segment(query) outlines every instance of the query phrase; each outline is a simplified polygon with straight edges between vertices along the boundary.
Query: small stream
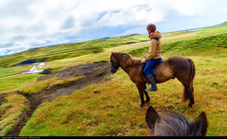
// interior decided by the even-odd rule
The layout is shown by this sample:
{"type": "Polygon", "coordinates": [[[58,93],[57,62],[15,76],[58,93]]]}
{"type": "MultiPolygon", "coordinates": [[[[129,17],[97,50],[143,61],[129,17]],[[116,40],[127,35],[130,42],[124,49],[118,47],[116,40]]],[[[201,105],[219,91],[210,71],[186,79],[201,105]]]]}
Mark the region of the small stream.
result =
{"type": "Polygon", "coordinates": [[[46,64],[43,62],[42,62],[39,64],[34,66],[29,70],[22,73],[20,74],[24,74],[35,73],[40,73],[44,70],[38,70],[36,69],[40,68],[46,64]]]}
{"type": "Polygon", "coordinates": [[[11,75],[3,77],[0,77],[0,79],[3,78],[11,77],[14,76],[24,74],[38,73],[40,73],[44,70],[38,70],[36,69],[40,68],[45,65],[45,62],[40,62],[42,63],[37,64],[39,63],[33,63],[37,65],[35,65],[30,69],[22,73],[18,74],[11,75]]]}

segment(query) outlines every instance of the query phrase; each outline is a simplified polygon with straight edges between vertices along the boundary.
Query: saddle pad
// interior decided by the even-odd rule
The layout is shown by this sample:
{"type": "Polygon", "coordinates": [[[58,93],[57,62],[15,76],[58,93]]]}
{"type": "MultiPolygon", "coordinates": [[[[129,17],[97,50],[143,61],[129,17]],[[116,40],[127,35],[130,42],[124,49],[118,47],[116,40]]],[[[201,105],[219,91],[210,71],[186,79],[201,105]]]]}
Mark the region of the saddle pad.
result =
{"type": "MultiPolygon", "coordinates": [[[[163,63],[165,61],[162,59],[158,62],[157,63],[153,69],[151,69],[151,73],[154,77],[155,75],[155,73],[156,69],[155,71],[156,65],[163,63]]],[[[146,76],[143,72],[144,69],[147,63],[147,60],[146,62],[142,64],[141,73],[145,78],[146,76]]]]}

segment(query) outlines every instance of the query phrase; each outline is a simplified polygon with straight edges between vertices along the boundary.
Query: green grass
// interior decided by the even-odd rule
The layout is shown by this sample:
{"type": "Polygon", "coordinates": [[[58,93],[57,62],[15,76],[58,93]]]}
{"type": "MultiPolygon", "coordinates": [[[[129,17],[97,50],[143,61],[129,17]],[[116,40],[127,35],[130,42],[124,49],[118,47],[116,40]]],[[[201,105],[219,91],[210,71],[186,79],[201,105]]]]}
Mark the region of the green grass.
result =
{"type": "MultiPolygon", "coordinates": [[[[32,118],[23,129],[20,134],[22,136],[34,136],[38,135],[49,136],[109,136],[113,135],[124,136],[146,136],[148,129],[145,122],[145,114],[147,106],[142,109],[138,109],[140,102],[139,94],[135,85],[129,80],[128,75],[123,71],[121,70],[112,76],[110,81],[103,83],[94,84],[82,90],[76,91],[73,95],[69,96],[60,97],[51,103],[46,103],[41,105],[32,118]],[[100,90],[101,94],[93,94],[95,90],[100,90]]],[[[227,106],[225,102],[227,98],[226,82],[227,82],[226,70],[227,64],[226,62],[227,58],[224,54],[226,52],[225,49],[226,34],[213,36],[209,35],[201,38],[187,39],[179,41],[165,41],[163,44],[163,57],[165,58],[175,55],[182,55],[192,59],[194,61],[196,69],[196,75],[194,83],[195,93],[195,105],[191,108],[187,107],[188,103],[181,102],[182,98],[183,88],[182,84],[176,79],[160,84],[158,84],[159,91],[149,93],[151,100],[151,105],[158,110],[163,109],[169,109],[180,112],[187,117],[196,118],[202,111],[206,112],[209,124],[207,136],[225,136],[227,133],[226,118],[227,106]],[[209,55],[204,55],[212,49],[220,48],[219,54],[212,51],[209,55]],[[196,54],[193,53],[194,49],[196,50],[196,54]],[[206,41],[206,45],[202,44],[206,41]]],[[[138,57],[142,57],[146,52],[147,46],[143,46],[145,47],[129,49],[124,51],[138,57]]]]}
{"type": "Polygon", "coordinates": [[[9,131],[15,126],[20,117],[22,113],[23,112],[28,110],[28,107],[26,105],[27,100],[24,96],[16,94],[10,94],[5,98],[6,102],[1,105],[0,108],[0,114],[2,115],[0,123],[0,136],[5,136],[7,133],[9,131]]]}
{"type": "Polygon", "coordinates": [[[197,38],[188,40],[178,41],[170,43],[164,43],[163,45],[163,49],[162,49],[164,53],[167,52],[190,52],[194,51],[196,56],[196,53],[200,53],[200,54],[205,51],[205,52],[213,50],[219,47],[220,48],[227,48],[227,33],[224,34],[209,36],[201,38],[197,38]]]}
{"type": "Polygon", "coordinates": [[[0,68],[0,77],[3,77],[16,74],[19,74],[31,68],[32,68],[33,65],[27,65],[25,66],[21,66],[6,68],[0,68]]]}
{"type": "Polygon", "coordinates": [[[33,81],[23,86],[23,88],[17,90],[23,93],[25,95],[30,95],[34,93],[39,92],[47,88],[50,88],[54,86],[59,86],[69,83],[67,82],[71,82],[81,79],[81,77],[79,77],[67,79],[60,80],[58,77],[55,77],[45,80],[37,82],[36,80],[33,81]]]}
{"type": "Polygon", "coordinates": [[[38,74],[30,74],[28,75],[21,75],[5,78],[0,79],[0,93],[7,92],[12,92],[19,89],[24,87],[25,85],[31,83],[29,82],[35,81],[40,77],[44,75],[38,74]]]}
{"type": "MultiPolygon", "coordinates": [[[[204,56],[208,56],[206,55],[217,57],[226,57],[227,55],[227,33],[222,34],[209,36],[211,35],[200,38],[194,37],[194,39],[179,40],[171,42],[167,41],[162,43],[162,55],[166,55],[167,54],[168,56],[173,55],[177,55],[188,56],[186,55],[193,56],[199,56],[197,55],[204,56]]],[[[145,47],[130,49],[132,50],[125,50],[124,52],[128,53],[134,56],[142,56],[139,54],[146,54],[148,47],[149,46],[143,46],[145,47]]]]}
{"type": "MultiPolygon", "coordinates": [[[[123,70],[119,70],[116,74],[110,76],[108,81],[97,83],[89,86],[81,90],[75,91],[72,95],[60,97],[50,103],[49,102],[41,104],[19,134],[22,136],[147,136],[148,127],[145,122],[145,115],[147,107],[151,105],[157,110],[164,109],[168,109],[179,112],[188,117],[195,119],[202,111],[206,112],[209,124],[208,129],[207,136],[227,136],[227,126],[226,121],[227,107],[226,103],[227,97],[227,54],[226,41],[227,35],[224,31],[227,26],[218,28],[209,28],[199,32],[190,34],[173,34],[171,40],[165,39],[162,40],[162,47],[163,51],[162,55],[164,59],[174,55],[184,56],[193,60],[195,64],[196,72],[194,81],[195,99],[195,103],[191,109],[187,107],[188,103],[181,102],[183,95],[183,86],[177,79],[171,80],[158,85],[158,91],[149,93],[151,100],[151,104],[145,106],[143,109],[138,109],[140,102],[139,94],[135,84],[131,82],[128,76],[123,70]],[[99,91],[99,93],[94,94],[94,91],[99,91]]],[[[100,44],[107,45],[100,40],[78,43],[78,50],[80,45],[88,45],[99,44],[102,52],[83,55],[81,56],[62,59],[46,62],[45,68],[50,68],[54,70],[74,65],[89,63],[96,61],[109,60],[110,51],[119,51],[128,53],[135,57],[141,58],[146,54],[148,46],[142,43],[120,46],[114,46],[113,44],[119,45],[119,43],[134,42],[126,36],[108,40],[104,42],[109,44],[105,47],[100,44]]],[[[36,92],[35,88],[49,87],[52,80],[43,81],[39,84],[34,81],[39,77],[35,77],[28,82],[21,89],[30,90],[26,92],[36,92]]],[[[59,54],[57,50],[65,47],[76,46],[73,44],[65,44],[51,50],[55,55],[59,54]]],[[[10,104],[3,104],[1,108],[3,112],[7,112],[9,108],[11,108],[10,104]]],[[[11,76],[9,79],[5,78],[1,83],[4,81],[12,82],[20,79],[16,77],[10,81],[11,76]]],[[[137,35],[132,37],[138,37],[138,42],[143,40],[144,36],[139,37],[137,35]]],[[[59,84],[67,82],[67,80],[63,81],[59,81],[59,84]]],[[[63,52],[68,53],[67,49],[65,48],[63,52]]],[[[7,86],[7,83],[0,86],[2,87],[7,86]]],[[[26,79],[29,75],[27,75],[22,78],[26,79]]],[[[40,51],[45,49],[39,48],[40,51]]],[[[16,85],[20,85],[19,81],[16,85]]]]}
{"type": "MultiPolygon", "coordinates": [[[[132,130],[147,131],[146,126],[144,121],[139,121],[141,120],[139,115],[144,115],[145,111],[138,109],[137,106],[138,95],[136,92],[128,94],[127,92],[129,89],[121,82],[117,83],[118,82],[112,80],[104,83],[92,85],[82,90],[76,92],[72,95],[68,96],[60,97],[55,100],[51,103],[46,103],[41,105],[40,107],[35,113],[29,123],[21,132],[20,136],[37,136],[35,135],[44,136],[74,136],[78,135],[81,136],[124,135],[131,135],[136,134],[132,130]],[[93,91],[95,90],[99,90],[101,94],[94,94],[93,91]],[[138,125],[144,129],[137,128],[137,125],[138,125]],[[46,113],[46,116],[42,115],[42,113],[46,113]],[[112,89],[113,87],[118,89],[114,90],[112,89]],[[137,111],[138,115],[133,112],[137,111]],[[123,84],[119,86],[119,83],[123,84]],[[60,111],[57,114],[56,111],[60,111]]],[[[114,80],[121,80],[126,77],[124,76],[117,76],[114,80]]],[[[135,87],[130,81],[126,81],[131,87],[135,87]]],[[[143,132],[138,135],[145,135],[145,133],[143,132]]]]}
{"type": "MultiPolygon", "coordinates": [[[[147,104],[143,109],[138,109],[140,102],[139,94],[135,85],[129,80],[128,75],[123,71],[121,70],[112,76],[110,81],[91,85],[84,89],[74,92],[74,94],[69,96],[60,97],[50,103],[46,103],[41,105],[30,120],[23,129],[20,134],[22,136],[110,136],[114,135],[125,136],[146,136],[148,129],[145,122],[145,113],[148,106],[147,104]],[[97,90],[101,91],[97,95],[92,92],[97,90]]],[[[203,111],[206,112],[209,124],[207,136],[225,136],[227,129],[226,123],[227,117],[226,118],[227,106],[225,101],[227,98],[226,82],[227,76],[223,67],[227,67],[227,63],[215,68],[223,59],[214,59],[213,66],[209,66],[211,71],[207,71],[207,66],[203,67],[201,59],[206,62],[214,58],[195,57],[191,57],[195,63],[197,71],[194,85],[195,89],[195,103],[191,109],[187,107],[188,103],[181,102],[182,98],[183,85],[176,79],[160,84],[158,84],[159,91],[149,93],[151,100],[151,105],[158,110],[163,109],[170,109],[179,112],[188,117],[195,118],[203,111]],[[212,85],[213,82],[217,82],[217,86],[212,85]],[[217,76],[215,70],[220,71],[217,76]]]]}

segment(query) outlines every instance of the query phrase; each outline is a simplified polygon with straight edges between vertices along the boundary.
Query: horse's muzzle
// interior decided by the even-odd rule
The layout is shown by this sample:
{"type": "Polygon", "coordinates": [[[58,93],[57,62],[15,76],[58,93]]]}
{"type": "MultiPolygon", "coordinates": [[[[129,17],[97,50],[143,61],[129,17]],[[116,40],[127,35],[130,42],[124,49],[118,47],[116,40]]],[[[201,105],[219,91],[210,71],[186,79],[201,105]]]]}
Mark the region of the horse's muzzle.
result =
{"type": "Polygon", "coordinates": [[[116,69],[112,67],[111,70],[112,73],[116,73],[117,69],[116,69]]]}

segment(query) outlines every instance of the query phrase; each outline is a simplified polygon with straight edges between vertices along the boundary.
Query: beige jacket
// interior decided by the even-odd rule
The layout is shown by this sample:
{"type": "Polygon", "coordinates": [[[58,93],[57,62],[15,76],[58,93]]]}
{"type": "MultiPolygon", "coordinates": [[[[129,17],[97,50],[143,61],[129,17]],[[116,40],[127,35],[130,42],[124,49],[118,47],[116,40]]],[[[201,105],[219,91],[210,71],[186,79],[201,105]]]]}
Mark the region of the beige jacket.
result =
{"type": "Polygon", "coordinates": [[[151,35],[151,39],[148,51],[148,53],[143,57],[147,60],[156,59],[161,58],[161,51],[162,53],[161,47],[161,43],[160,39],[162,36],[160,32],[158,31],[156,31],[152,37],[151,35]]]}

